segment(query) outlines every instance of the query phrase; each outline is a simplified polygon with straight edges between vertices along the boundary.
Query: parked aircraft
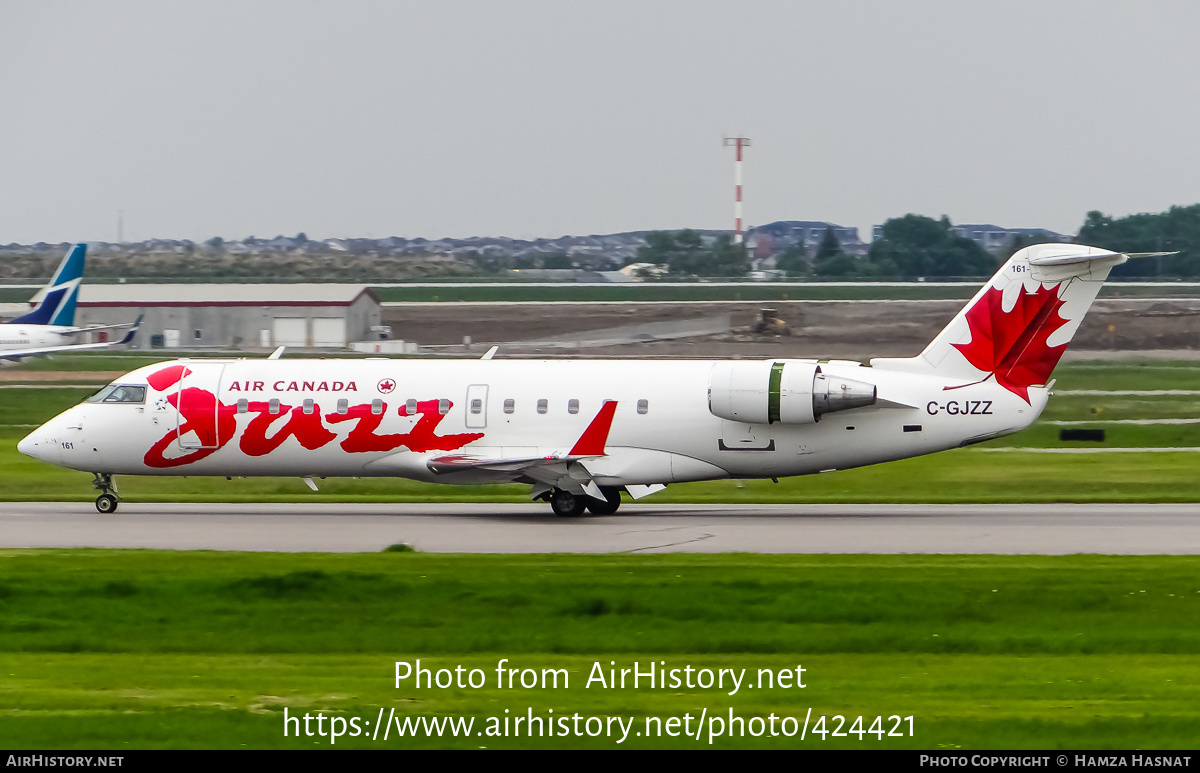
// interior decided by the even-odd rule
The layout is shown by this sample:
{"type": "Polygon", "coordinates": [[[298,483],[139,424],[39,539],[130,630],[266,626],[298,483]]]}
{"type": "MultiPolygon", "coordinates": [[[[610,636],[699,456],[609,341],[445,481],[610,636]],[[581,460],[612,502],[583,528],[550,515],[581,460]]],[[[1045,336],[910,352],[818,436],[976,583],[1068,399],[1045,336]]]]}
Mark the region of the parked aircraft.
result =
{"type": "Polygon", "coordinates": [[[914,357],[873,359],[870,363],[785,359],[757,361],[612,360],[253,360],[183,359],[137,369],[37,429],[19,443],[20,452],[60,466],[94,473],[98,511],[111,513],[118,505],[115,475],[298,476],[315,489],[313,478],[329,476],[389,476],[444,483],[524,482],[560,516],[615,513],[625,492],[637,499],[677,482],[732,478],[774,478],[857,467],[964,446],[1019,431],[1035,421],[1050,396],[1051,374],[1110,270],[1129,256],[1086,246],[1049,243],[1018,251],[919,355],[914,357]]]}
{"type": "Polygon", "coordinates": [[[130,324],[85,327],[74,327],[76,304],[83,275],[86,252],[86,244],[76,244],[69,250],[50,281],[39,293],[32,310],[0,326],[0,362],[14,361],[29,356],[70,351],[96,349],[131,343],[142,318],[130,324]],[[131,329],[118,341],[81,344],[63,343],[78,334],[127,327],[131,329]]]}

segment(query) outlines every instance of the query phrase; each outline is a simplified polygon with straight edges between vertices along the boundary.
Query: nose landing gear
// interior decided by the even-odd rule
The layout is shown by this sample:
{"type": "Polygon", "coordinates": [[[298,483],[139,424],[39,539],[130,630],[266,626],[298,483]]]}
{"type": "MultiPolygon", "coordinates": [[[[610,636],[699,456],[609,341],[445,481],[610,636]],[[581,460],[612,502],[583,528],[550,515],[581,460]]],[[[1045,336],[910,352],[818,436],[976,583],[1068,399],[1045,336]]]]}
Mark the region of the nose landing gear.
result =
{"type": "Polygon", "coordinates": [[[107,473],[94,473],[93,487],[102,492],[95,502],[95,507],[100,514],[107,514],[115,512],[118,508],[119,498],[115,481],[112,475],[107,473]]]}

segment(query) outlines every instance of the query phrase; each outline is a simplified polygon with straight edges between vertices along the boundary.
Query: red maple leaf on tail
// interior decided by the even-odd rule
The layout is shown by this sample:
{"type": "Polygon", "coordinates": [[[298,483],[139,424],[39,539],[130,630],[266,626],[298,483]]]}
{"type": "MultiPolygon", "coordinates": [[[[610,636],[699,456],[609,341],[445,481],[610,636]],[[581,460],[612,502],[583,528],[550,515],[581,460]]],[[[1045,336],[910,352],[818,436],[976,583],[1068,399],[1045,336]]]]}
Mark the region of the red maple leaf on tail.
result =
{"type": "Polygon", "coordinates": [[[1013,310],[1005,312],[1002,307],[1003,291],[992,286],[965,314],[971,333],[970,343],[953,344],[973,366],[996,377],[997,383],[1029,403],[1028,386],[1045,384],[1068,344],[1051,347],[1046,344],[1048,337],[1068,322],[1057,312],[1064,303],[1058,296],[1056,287],[1041,286],[1032,293],[1021,287],[1013,310]]]}

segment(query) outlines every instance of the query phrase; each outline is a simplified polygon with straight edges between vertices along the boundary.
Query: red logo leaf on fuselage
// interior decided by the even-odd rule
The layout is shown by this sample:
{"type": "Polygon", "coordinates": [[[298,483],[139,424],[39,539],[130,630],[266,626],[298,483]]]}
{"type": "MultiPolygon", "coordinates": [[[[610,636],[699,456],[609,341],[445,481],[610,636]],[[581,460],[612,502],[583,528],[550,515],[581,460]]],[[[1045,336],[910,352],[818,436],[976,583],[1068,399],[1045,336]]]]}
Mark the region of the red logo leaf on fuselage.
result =
{"type": "Polygon", "coordinates": [[[971,333],[970,343],[953,344],[973,366],[996,377],[997,383],[1029,403],[1028,386],[1046,384],[1067,345],[1047,346],[1048,337],[1068,322],[1058,312],[1064,302],[1058,297],[1057,286],[1047,287],[1041,284],[1035,292],[1028,292],[1021,286],[1014,308],[1006,313],[1002,307],[1003,291],[992,286],[965,314],[971,333]]]}

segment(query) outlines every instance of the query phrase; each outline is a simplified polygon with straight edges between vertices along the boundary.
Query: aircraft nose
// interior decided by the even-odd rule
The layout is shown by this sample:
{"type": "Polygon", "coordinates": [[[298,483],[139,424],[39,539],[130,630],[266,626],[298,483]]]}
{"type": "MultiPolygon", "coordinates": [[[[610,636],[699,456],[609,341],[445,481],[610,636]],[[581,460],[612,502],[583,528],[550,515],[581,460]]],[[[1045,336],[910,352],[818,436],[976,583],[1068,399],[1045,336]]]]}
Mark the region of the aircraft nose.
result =
{"type": "Polygon", "coordinates": [[[36,459],[53,463],[58,461],[57,456],[51,454],[58,449],[57,443],[46,434],[44,427],[36,430],[18,442],[17,450],[21,453],[36,459]]]}

